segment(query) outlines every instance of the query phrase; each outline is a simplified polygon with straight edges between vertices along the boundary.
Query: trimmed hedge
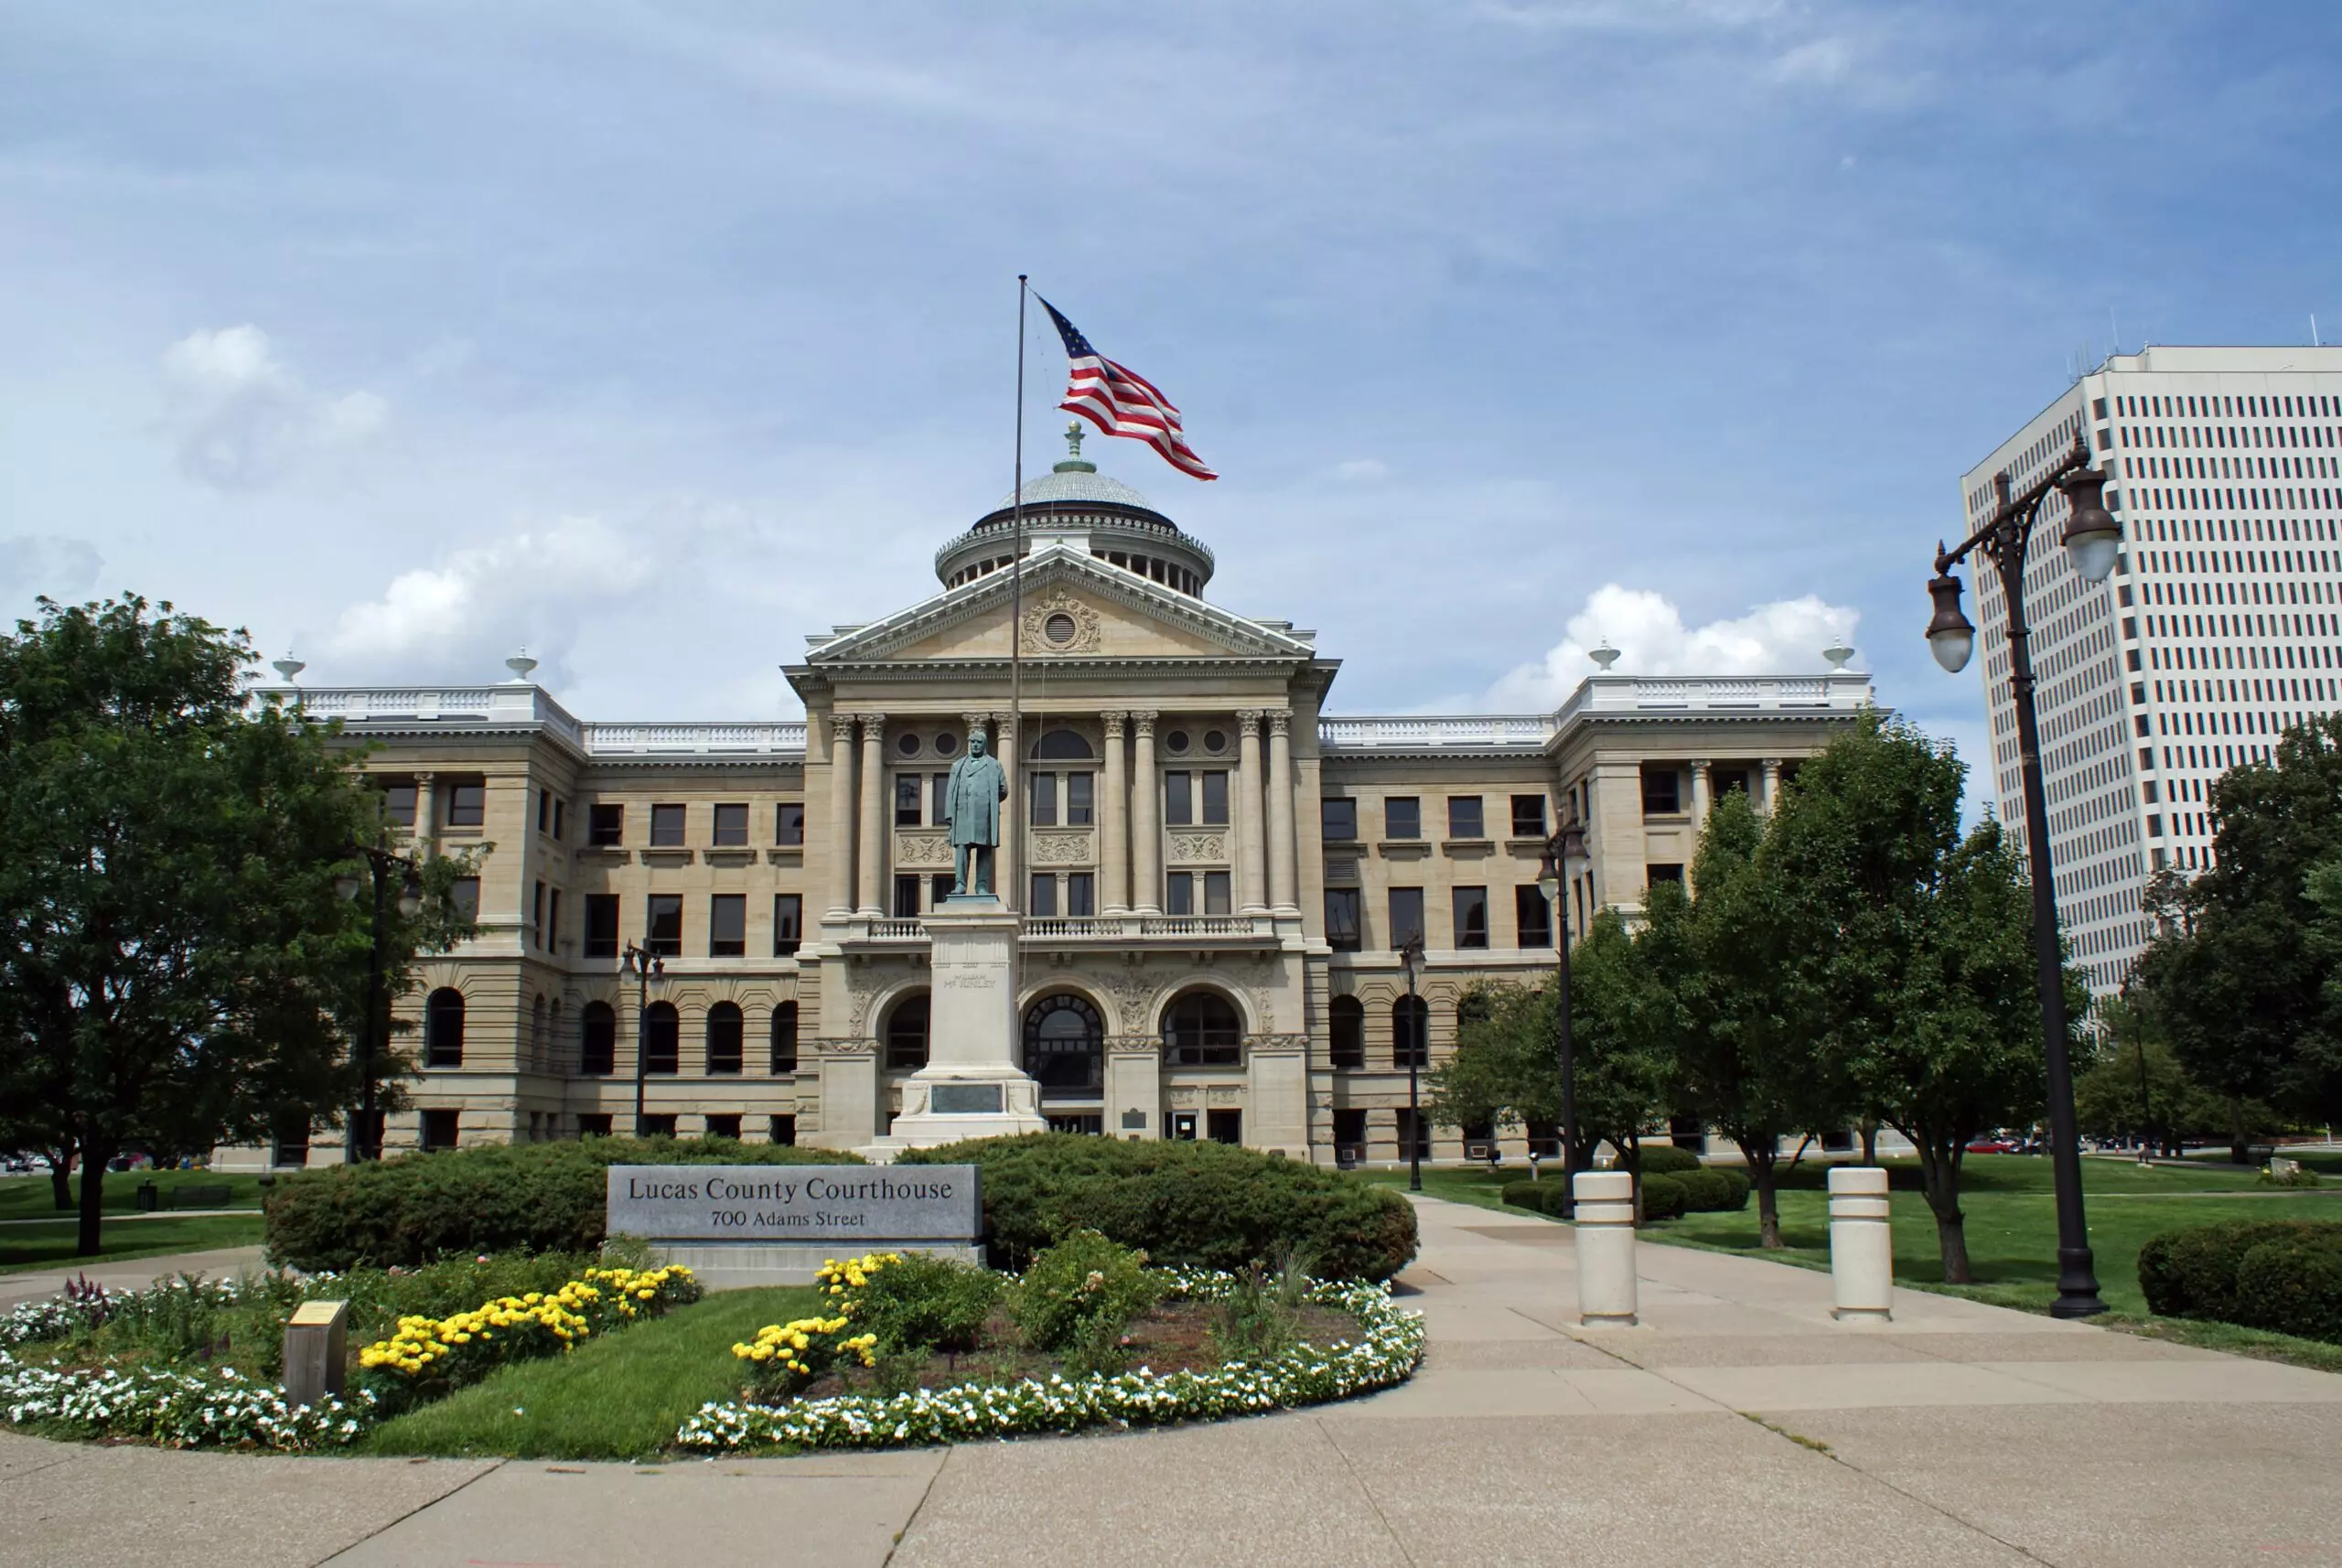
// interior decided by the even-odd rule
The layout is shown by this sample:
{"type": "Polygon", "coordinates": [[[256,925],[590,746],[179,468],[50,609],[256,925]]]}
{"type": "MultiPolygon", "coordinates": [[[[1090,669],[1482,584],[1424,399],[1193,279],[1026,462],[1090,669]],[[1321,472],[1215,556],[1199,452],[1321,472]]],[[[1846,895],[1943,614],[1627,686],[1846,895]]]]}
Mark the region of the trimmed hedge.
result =
{"type": "Polygon", "coordinates": [[[1542,1212],[1545,1206],[1544,1183],[1535,1179],[1521,1179],[1503,1184],[1499,1189],[1500,1199],[1505,1205],[1523,1208],[1542,1212]]]}
{"type": "Polygon", "coordinates": [[[1744,1173],[1734,1169],[1703,1167],[1670,1175],[1667,1178],[1686,1189],[1687,1212],[1718,1212],[1745,1210],[1752,1187],[1744,1173]]]}
{"type": "Polygon", "coordinates": [[[1638,1160],[1639,1173],[1646,1176],[1656,1175],[1671,1176],[1681,1173],[1698,1171],[1704,1167],[1696,1153],[1671,1144],[1645,1144],[1640,1146],[1638,1160]]]}
{"type": "Polygon", "coordinates": [[[2245,1253],[2238,1267],[2237,1284],[2240,1320],[2245,1326],[2342,1344],[2342,1226],[2337,1226],[2337,1234],[2316,1239],[2280,1239],[2263,1241],[2245,1253]]]}
{"type": "Polygon", "coordinates": [[[2140,1251],[2140,1281],[2151,1310],[2160,1315],[2215,1319],[2313,1338],[2342,1342],[2342,1221],[2272,1220],[2223,1222],[2163,1233],[2150,1239],[2140,1251]]]}
{"type": "Polygon", "coordinates": [[[1323,1279],[1385,1280],[1413,1258],[1417,1243],[1414,1211],[1398,1193],[1352,1175],[1213,1142],[1125,1141],[1084,1134],[1038,1133],[1017,1137],[974,1140],[907,1153],[899,1164],[973,1164],[980,1167],[991,1261],[995,1268],[1021,1269],[1039,1251],[1079,1229],[1091,1229],[1123,1245],[1144,1249],[1155,1265],[1230,1270],[1288,1254],[1323,1279]]]}
{"type": "Polygon", "coordinates": [[[1642,1222],[1646,1224],[1680,1218],[1687,1209],[1689,1193],[1682,1180],[1675,1176],[1664,1175],[1646,1175],[1641,1181],[1642,1222]]]}
{"type": "Polygon", "coordinates": [[[482,1146],[299,1172],[280,1177],[265,1199],[266,1243],[272,1262],[306,1271],[415,1265],[446,1255],[509,1251],[592,1251],[605,1240],[607,1166],[618,1164],[860,1164],[851,1154],[723,1139],[596,1139],[482,1146]]]}

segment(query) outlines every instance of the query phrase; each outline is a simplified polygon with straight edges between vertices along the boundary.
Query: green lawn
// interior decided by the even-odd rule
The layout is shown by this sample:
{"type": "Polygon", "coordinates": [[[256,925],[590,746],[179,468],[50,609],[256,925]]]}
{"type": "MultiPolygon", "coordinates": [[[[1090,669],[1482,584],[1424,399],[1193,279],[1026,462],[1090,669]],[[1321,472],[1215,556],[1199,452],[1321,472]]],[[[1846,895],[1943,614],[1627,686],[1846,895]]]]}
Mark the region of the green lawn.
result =
{"type": "Polygon", "coordinates": [[[71,1219],[52,1223],[0,1226],[0,1274],[85,1262],[109,1262],[253,1245],[263,1240],[263,1220],[256,1214],[206,1217],[163,1216],[141,1220],[111,1216],[102,1229],[101,1253],[86,1259],[76,1253],[77,1226],[71,1219]]]}
{"type": "Polygon", "coordinates": [[[697,1304],[587,1343],[566,1356],[513,1365],[480,1383],[381,1425],[368,1436],[360,1452],[596,1460],[650,1457],[664,1450],[682,1423],[707,1401],[732,1398],[744,1381],[730,1346],[751,1337],[758,1327],[812,1314],[821,1299],[814,1286],[754,1288],[713,1294],[697,1304]]]}
{"type": "MultiPolygon", "coordinates": [[[[203,1170],[107,1172],[102,1189],[103,1209],[109,1214],[135,1212],[135,1189],[149,1179],[167,1196],[178,1187],[230,1187],[233,1195],[229,1203],[210,1207],[259,1209],[261,1199],[261,1177],[254,1174],[223,1174],[203,1170]]],[[[45,1172],[38,1175],[0,1176],[0,1220],[38,1219],[58,1217],[50,1177],[45,1172]]],[[[70,1181],[78,1203],[80,1180],[78,1173],[70,1181]]]]}

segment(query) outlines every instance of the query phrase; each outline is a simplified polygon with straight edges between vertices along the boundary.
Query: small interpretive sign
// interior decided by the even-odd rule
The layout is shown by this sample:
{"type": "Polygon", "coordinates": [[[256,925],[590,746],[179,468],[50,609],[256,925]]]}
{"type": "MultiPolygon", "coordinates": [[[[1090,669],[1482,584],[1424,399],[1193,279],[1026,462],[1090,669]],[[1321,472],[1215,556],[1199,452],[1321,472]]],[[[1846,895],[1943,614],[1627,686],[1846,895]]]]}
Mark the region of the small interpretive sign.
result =
{"type": "Polygon", "coordinates": [[[930,1091],[929,1111],[934,1115],[972,1114],[1000,1114],[1003,1108],[1003,1090],[999,1083],[967,1083],[938,1082],[930,1091]]]}
{"type": "Polygon", "coordinates": [[[864,1166],[858,1165],[611,1165],[607,1171],[607,1223],[608,1232],[662,1241],[973,1241],[983,1230],[979,1176],[974,1165],[864,1166]]]}

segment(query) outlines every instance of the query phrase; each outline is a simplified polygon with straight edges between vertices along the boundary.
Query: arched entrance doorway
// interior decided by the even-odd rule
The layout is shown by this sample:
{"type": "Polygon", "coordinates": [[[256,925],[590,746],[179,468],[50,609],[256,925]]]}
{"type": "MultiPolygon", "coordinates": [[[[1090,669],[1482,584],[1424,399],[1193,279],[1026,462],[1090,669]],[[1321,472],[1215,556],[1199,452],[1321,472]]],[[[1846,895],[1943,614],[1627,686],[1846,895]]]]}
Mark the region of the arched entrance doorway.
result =
{"type": "Polygon", "coordinates": [[[1095,1005],[1076,993],[1056,993],[1036,1001],[1026,1013],[1023,1029],[1024,1068],[1040,1085],[1041,1111],[1054,1132],[1102,1133],[1103,1019],[1095,1005]]]}

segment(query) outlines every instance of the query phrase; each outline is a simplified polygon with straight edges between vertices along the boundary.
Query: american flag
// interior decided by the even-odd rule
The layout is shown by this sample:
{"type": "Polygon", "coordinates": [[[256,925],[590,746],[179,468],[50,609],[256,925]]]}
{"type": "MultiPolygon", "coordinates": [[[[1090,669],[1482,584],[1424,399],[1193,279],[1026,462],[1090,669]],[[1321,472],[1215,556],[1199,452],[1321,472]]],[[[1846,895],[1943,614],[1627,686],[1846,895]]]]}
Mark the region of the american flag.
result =
{"type": "Polygon", "coordinates": [[[1147,440],[1175,467],[1200,481],[1218,478],[1189,447],[1184,436],[1179,412],[1157,389],[1124,367],[1100,355],[1077,328],[1044,298],[1040,300],[1059,333],[1069,360],[1070,383],[1059,408],[1088,419],[1103,434],[1147,440]]]}

